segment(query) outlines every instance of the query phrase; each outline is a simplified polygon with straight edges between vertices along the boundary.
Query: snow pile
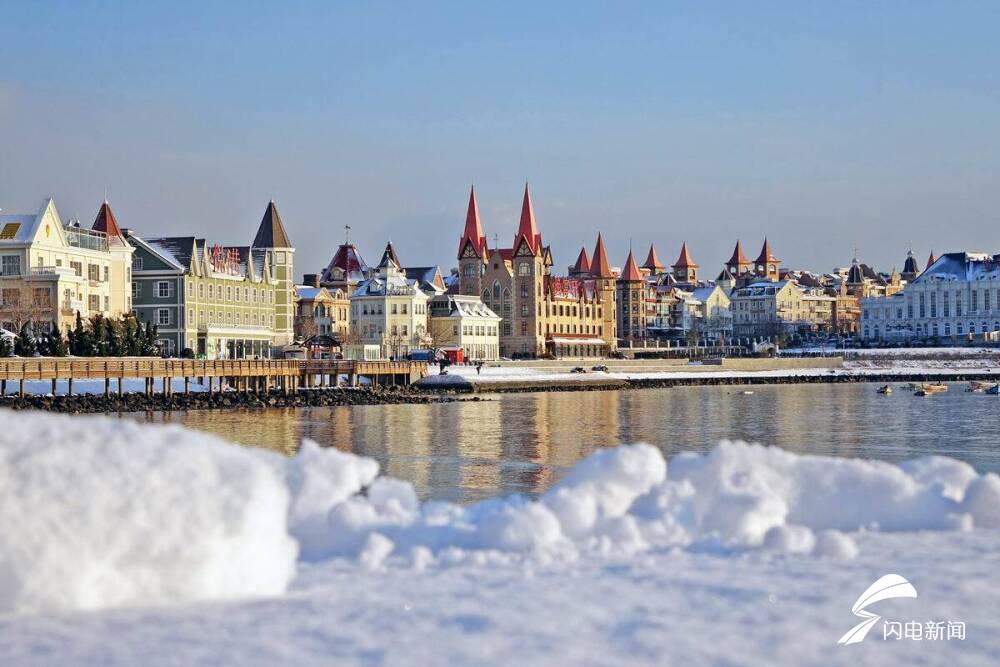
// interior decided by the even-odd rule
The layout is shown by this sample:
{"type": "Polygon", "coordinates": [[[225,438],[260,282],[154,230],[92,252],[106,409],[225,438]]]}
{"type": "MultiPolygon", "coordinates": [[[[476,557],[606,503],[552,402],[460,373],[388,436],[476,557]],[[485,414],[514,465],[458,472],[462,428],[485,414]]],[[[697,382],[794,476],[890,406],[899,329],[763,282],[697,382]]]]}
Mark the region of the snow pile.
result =
{"type": "MultiPolygon", "coordinates": [[[[392,479],[374,478],[365,495],[357,494],[330,505],[328,511],[302,519],[310,525],[306,557],[313,561],[335,557],[356,558],[372,569],[394,554],[420,568],[432,562],[507,562],[528,556],[545,561],[576,559],[584,554],[623,555],[674,548],[724,554],[758,550],[842,559],[854,558],[858,549],[849,533],[860,531],[906,532],[926,530],[963,530],[1000,525],[1000,478],[993,474],[981,476],[965,463],[941,457],[929,457],[898,466],[883,462],[794,454],[780,449],[726,441],[707,454],[681,453],[667,465],[658,449],[643,444],[598,451],[578,464],[563,480],[535,502],[520,496],[491,500],[466,507],[433,502],[421,505],[408,484],[392,479]]],[[[362,459],[336,454],[353,470],[362,459]]],[[[365,482],[353,472],[351,488],[360,488],[365,482]]]]}
{"type": "Polygon", "coordinates": [[[0,613],[101,607],[280,594],[295,575],[296,544],[287,534],[288,488],[282,474],[281,456],[228,444],[214,437],[176,427],[152,427],[121,419],[58,416],[4,411],[0,442],[0,613]]]}

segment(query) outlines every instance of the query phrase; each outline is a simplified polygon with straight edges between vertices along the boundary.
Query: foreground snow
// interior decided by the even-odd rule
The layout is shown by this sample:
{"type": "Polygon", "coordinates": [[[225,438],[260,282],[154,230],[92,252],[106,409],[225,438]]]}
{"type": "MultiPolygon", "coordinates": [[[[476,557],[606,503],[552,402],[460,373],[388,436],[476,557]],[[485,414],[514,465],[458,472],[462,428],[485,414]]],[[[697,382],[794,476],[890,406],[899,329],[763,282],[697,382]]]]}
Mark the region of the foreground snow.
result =
{"type": "Polygon", "coordinates": [[[861,460],[797,455],[778,449],[727,442],[706,454],[685,453],[666,463],[657,449],[643,445],[601,450],[582,461],[537,502],[514,496],[466,506],[418,501],[407,483],[379,477],[376,462],[306,443],[294,459],[230,445],[202,433],[117,420],[6,413],[0,439],[0,664],[693,664],[985,664],[1000,648],[1000,596],[994,574],[1000,562],[1000,478],[951,459],[930,456],[900,466],[861,460]],[[962,642],[884,642],[873,636],[860,646],[840,647],[835,642],[857,619],[849,609],[868,584],[887,572],[903,574],[918,588],[919,599],[880,603],[888,618],[965,621],[968,637],[962,642]]]}

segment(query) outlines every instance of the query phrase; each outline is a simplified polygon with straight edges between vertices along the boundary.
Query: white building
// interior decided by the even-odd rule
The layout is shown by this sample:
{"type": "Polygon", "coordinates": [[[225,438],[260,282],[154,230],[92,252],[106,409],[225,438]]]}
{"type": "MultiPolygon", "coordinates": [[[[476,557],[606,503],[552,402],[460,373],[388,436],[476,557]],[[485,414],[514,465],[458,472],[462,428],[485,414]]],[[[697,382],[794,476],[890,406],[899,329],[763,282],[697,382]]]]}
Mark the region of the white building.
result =
{"type": "Polygon", "coordinates": [[[1000,331],[1000,254],[991,255],[980,253],[958,252],[943,255],[901,291],[889,297],[873,297],[861,299],[861,323],[858,332],[863,339],[900,342],[938,338],[951,339],[965,339],[998,336],[1000,331]]]}
{"type": "Polygon", "coordinates": [[[421,289],[419,280],[406,277],[390,244],[386,248],[381,261],[372,277],[360,283],[351,296],[351,325],[360,345],[379,345],[384,358],[404,358],[410,351],[430,344],[428,333],[428,295],[421,289]]]}
{"type": "Polygon", "coordinates": [[[480,360],[491,361],[499,359],[499,326],[501,318],[489,308],[476,296],[444,294],[433,298],[430,303],[430,330],[436,347],[462,347],[466,360],[480,360]]]}
{"type": "Polygon", "coordinates": [[[14,331],[26,321],[46,330],[53,324],[64,330],[73,325],[77,312],[85,320],[96,313],[115,318],[131,311],[131,266],[133,249],[124,239],[108,203],[103,203],[91,229],[63,223],[52,199],[46,199],[37,213],[22,215],[0,215],[0,325],[14,331]]]}

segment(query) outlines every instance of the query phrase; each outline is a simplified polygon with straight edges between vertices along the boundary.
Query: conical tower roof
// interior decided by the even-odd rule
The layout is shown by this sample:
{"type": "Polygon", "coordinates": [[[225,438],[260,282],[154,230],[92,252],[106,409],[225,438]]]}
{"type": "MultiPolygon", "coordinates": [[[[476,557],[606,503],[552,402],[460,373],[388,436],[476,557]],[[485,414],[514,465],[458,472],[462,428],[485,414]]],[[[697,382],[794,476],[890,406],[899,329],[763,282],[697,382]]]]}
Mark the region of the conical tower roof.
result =
{"type": "Polygon", "coordinates": [[[387,266],[391,262],[398,270],[402,266],[397,254],[391,241],[388,241],[379,264],[378,267],[383,268],[387,266]]]}
{"type": "Polygon", "coordinates": [[[765,237],[764,243],[759,256],[756,261],[757,264],[764,265],[771,263],[776,263],[780,261],[774,256],[768,239],[765,237]]]}
{"type": "Polygon", "coordinates": [[[677,261],[673,266],[673,268],[697,268],[698,265],[692,261],[686,242],[683,242],[679,257],[677,261]]]}
{"type": "Polygon", "coordinates": [[[727,263],[727,267],[736,267],[742,265],[748,265],[750,262],[745,255],[740,242],[738,239],[731,258],[727,263]]]}
{"type": "Polygon", "coordinates": [[[92,226],[92,230],[105,233],[109,239],[122,236],[122,233],[109,202],[106,199],[102,204],[92,226]]]}
{"type": "Polygon", "coordinates": [[[585,247],[582,247],[575,264],[573,268],[573,272],[579,274],[586,274],[591,272],[591,261],[589,256],[585,247]]]}
{"type": "Polygon", "coordinates": [[[648,269],[652,274],[661,273],[666,268],[659,259],[655,250],[655,246],[651,243],[647,257],[642,267],[648,269]]]}
{"type": "Polygon", "coordinates": [[[904,263],[904,267],[903,272],[909,274],[916,275],[919,271],[915,257],[912,250],[908,251],[906,259],[904,263]]]}
{"type": "Polygon", "coordinates": [[[935,263],[937,258],[936,257],[933,251],[932,250],[928,258],[927,264],[925,268],[926,271],[926,269],[931,267],[931,265],[935,263]]]}
{"type": "Polygon", "coordinates": [[[289,248],[293,247],[286,233],[274,201],[272,199],[267,207],[251,247],[260,248],[289,248]]]}
{"type": "Polygon", "coordinates": [[[631,282],[643,280],[643,277],[635,261],[632,251],[630,249],[620,280],[631,282]]]}
{"type": "Polygon", "coordinates": [[[537,255],[540,251],[542,246],[541,234],[538,232],[528,186],[526,183],[524,194],[518,231],[514,241],[513,248],[515,253],[521,243],[521,239],[524,239],[532,253],[537,255]]]}
{"type": "Polygon", "coordinates": [[[614,276],[609,263],[606,249],[604,244],[602,235],[599,233],[593,256],[593,260],[591,264],[591,274],[596,277],[601,278],[613,278],[614,276]]]}
{"type": "Polygon", "coordinates": [[[476,252],[479,257],[485,257],[486,245],[486,239],[481,222],[475,192],[473,187],[470,192],[467,214],[463,235],[460,240],[458,255],[460,259],[468,241],[471,241],[476,252]]]}

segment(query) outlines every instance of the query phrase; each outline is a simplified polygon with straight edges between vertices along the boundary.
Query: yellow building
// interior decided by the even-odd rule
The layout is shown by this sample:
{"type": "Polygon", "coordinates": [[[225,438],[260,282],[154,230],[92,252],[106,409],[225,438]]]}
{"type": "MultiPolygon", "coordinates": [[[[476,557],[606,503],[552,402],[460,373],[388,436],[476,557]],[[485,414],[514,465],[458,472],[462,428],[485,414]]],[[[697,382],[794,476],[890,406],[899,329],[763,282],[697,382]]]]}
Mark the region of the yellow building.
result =
{"type": "Polygon", "coordinates": [[[41,330],[47,330],[54,324],[64,331],[73,324],[77,313],[84,319],[97,314],[116,318],[131,311],[131,260],[133,249],[123,237],[107,201],[102,204],[92,229],[83,228],[78,223],[64,225],[52,199],[47,199],[36,214],[0,215],[0,321],[6,329],[16,329],[28,321],[41,330]]]}
{"type": "Polygon", "coordinates": [[[465,359],[472,361],[480,360],[491,361],[499,359],[499,333],[500,317],[486,306],[478,296],[444,294],[433,297],[430,302],[430,328],[435,347],[459,347],[463,349],[465,359]]]}

